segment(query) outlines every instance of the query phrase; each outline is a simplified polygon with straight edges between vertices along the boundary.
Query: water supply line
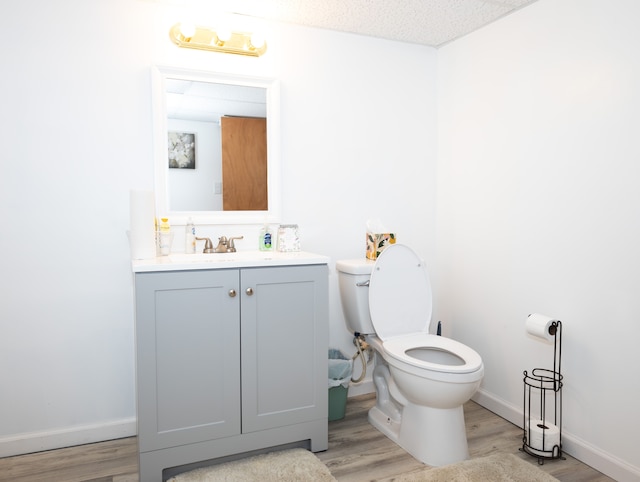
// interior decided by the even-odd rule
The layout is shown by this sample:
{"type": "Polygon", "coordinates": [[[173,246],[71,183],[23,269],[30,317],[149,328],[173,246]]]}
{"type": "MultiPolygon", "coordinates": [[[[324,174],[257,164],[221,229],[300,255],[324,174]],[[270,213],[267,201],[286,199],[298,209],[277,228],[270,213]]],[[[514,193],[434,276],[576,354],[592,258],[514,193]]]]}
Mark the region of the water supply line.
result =
{"type": "Polygon", "coordinates": [[[360,375],[357,379],[351,378],[352,383],[359,383],[365,378],[367,369],[367,361],[365,355],[365,350],[370,357],[371,352],[371,348],[365,340],[365,336],[355,331],[353,342],[357,348],[357,352],[352,356],[352,361],[359,357],[361,361],[362,365],[362,370],[360,375]]]}

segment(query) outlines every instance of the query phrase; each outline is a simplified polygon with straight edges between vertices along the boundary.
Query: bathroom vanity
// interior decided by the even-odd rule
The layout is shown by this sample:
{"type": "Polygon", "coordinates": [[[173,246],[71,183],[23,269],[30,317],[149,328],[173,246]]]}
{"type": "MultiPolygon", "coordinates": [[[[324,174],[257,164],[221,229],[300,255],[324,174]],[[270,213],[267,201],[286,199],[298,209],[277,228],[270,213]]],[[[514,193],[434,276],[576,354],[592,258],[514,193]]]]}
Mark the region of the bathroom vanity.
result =
{"type": "Polygon", "coordinates": [[[328,325],[328,258],[304,252],[289,253],[239,252],[214,254],[174,255],[148,260],[134,261],[137,368],[137,404],[140,482],[163,480],[163,470],[230,456],[298,442],[314,451],[326,450],[328,442],[327,371],[328,325]]]}

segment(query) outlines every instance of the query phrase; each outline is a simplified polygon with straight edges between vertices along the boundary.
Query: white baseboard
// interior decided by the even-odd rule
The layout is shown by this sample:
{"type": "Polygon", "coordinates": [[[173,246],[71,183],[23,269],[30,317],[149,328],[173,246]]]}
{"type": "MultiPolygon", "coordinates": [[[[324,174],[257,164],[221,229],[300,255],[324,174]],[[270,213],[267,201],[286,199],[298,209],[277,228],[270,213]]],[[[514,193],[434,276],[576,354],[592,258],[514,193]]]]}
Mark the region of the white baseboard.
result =
{"type": "MultiPolygon", "coordinates": [[[[562,447],[564,452],[619,482],[637,482],[640,478],[640,468],[633,466],[572,434],[562,431],[562,447]]],[[[517,407],[494,395],[480,388],[472,399],[485,408],[493,412],[517,426],[522,428],[524,418],[523,407],[517,407]]]]}
{"type": "Polygon", "coordinates": [[[479,389],[472,398],[472,400],[487,409],[521,428],[522,428],[523,416],[523,412],[522,407],[517,407],[498,397],[482,389],[479,389]]]}
{"type": "Polygon", "coordinates": [[[0,457],[5,457],[49,450],[133,436],[137,435],[137,426],[135,417],[102,424],[79,426],[56,430],[19,434],[8,437],[0,437],[0,457]]]}

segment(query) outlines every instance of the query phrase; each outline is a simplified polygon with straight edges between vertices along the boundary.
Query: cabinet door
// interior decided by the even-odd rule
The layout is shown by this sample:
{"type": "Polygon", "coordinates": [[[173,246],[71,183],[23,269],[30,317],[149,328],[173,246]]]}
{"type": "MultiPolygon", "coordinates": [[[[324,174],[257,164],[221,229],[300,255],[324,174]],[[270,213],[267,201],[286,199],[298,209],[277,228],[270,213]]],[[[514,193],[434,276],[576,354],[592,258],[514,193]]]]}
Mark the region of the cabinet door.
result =
{"type": "Polygon", "coordinates": [[[244,433],[327,418],[328,411],[327,362],[328,326],[328,274],[326,265],[246,269],[241,271],[242,297],[241,301],[242,383],[242,402],[243,410],[242,429],[244,433]]]}
{"type": "Polygon", "coordinates": [[[231,297],[239,288],[239,270],[216,270],[210,271],[136,273],[136,322],[138,413],[138,427],[140,451],[146,451],[233,435],[240,433],[240,377],[239,302],[237,296],[231,297]]]}

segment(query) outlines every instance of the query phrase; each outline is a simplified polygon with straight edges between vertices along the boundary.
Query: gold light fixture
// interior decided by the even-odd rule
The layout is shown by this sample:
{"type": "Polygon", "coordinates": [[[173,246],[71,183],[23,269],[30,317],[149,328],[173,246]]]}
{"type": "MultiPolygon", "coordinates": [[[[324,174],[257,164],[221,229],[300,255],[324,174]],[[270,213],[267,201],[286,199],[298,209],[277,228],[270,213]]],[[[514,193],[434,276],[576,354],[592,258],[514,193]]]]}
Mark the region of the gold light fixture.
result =
{"type": "Polygon", "coordinates": [[[261,35],[241,32],[232,32],[228,30],[219,29],[215,31],[209,28],[178,23],[170,29],[170,36],[173,42],[182,47],[251,56],[260,56],[266,52],[266,43],[261,35]]]}

